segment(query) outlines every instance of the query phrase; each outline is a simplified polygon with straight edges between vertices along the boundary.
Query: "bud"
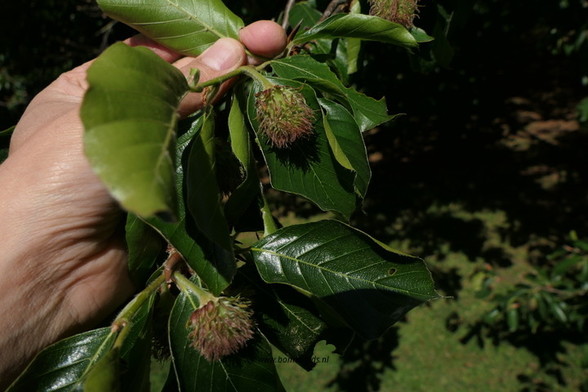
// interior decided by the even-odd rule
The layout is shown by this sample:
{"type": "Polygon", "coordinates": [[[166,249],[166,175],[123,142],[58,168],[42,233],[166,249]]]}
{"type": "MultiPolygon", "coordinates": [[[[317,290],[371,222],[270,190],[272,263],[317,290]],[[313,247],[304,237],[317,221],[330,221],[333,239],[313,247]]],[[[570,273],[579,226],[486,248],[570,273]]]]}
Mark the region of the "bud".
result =
{"type": "Polygon", "coordinates": [[[418,11],[418,0],[368,0],[371,6],[369,14],[383,18],[402,25],[408,29],[409,28],[414,27],[413,21],[418,11]]]}
{"type": "Polygon", "coordinates": [[[209,361],[213,361],[234,353],[246,345],[247,341],[254,336],[252,314],[249,308],[249,303],[238,298],[221,297],[211,300],[193,312],[188,323],[188,327],[191,331],[188,336],[191,341],[191,345],[198,350],[203,357],[209,361]]]}
{"type": "Polygon", "coordinates": [[[280,85],[276,85],[256,94],[256,106],[257,118],[259,122],[259,129],[268,139],[270,144],[277,148],[286,148],[292,145],[296,141],[312,134],[313,125],[315,118],[314,111],[308,106],[303,95],[293,87],[280,85]]]}

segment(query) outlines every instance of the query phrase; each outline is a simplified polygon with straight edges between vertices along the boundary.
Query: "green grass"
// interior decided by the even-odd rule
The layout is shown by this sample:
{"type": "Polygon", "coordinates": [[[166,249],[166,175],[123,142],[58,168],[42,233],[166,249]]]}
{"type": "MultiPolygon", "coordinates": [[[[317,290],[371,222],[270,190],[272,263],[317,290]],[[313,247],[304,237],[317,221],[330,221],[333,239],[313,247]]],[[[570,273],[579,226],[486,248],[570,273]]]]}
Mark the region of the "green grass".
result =
{"type": "MultiPolygon", "coordinates": [[[[496,346],[486,339],[481,347],[474,338],[464,345],[460,341],[467,331],[466,325],[451,333],[446,327],[446,320],[452,313],[457,312],[466,317],[474,317],[484,306],[464,289],[458,300],[445,299],[436,301],[426,306],[422,306],[409,313],[407,321],[399,324],[399,347],[391,352],[395,369],[386,369],[380,377],[380,391],[391,392],[436,392],[459,391],[508,392],[521,391],[525,385],[517,378],[523,374],[538,383],[542,382],[549,386],[545,391],[562,392],[579,391],[580,383],[588,378],[588,373],[579,365],[588,352],[588,345],[580,346],[566,344],[567,353],[560,355],[559,359],[566,363],[562,368],[567,386],[559,385],[554,378],[542,372],[537,358],[525,349],[515,347],[507,343],[500,344],[496,346]]],[[[328,383],[337,375],[341,362],[340,357],[331,352],[332,347],[321,343],[315,352],[318,357],[329,356],[328,364],[318,364],[314,370],[308,373],[294,364],[278,364],[278,370],[288,392],[324,391],[338,391],[335,387],[327,388],[328,383]]]]}
{"type": "MultiPolygon", "coordinates": [[[[525,348],[502,342],[495,344],[488,338],[473,338],[463,344],[460,340],[469,332],[469,328],[491,305],[485,300],[477,298],[470,277],[478,270],[485,267],[487,261],[479,257],[473,260],[461,252],[453,252],[449,244],[440,248],[441,260],[431,257],[426,261],[433,267],[442,271],[454,270],[461,278],[461,287],[457,297],[438,300],[410,311],[404,322],[398,324],[398,345],[387,354],[392,366],[387,366],[377,359],[373,359],[372,369],[376,370],[379,388],[364,388],[365,391],[377,390],[385,392],[444,392],[448,391],[457,392],[481,391],[486,392],[577,392],[588,379],[588,338],[585,345],[564,344],[565,351],[557,354],[559,364],[543,367],[537,357],[525,348]],[[457,315],[458,322],[452,330],[447,329],[447,319],[457,315]],[[561,372],[561,382],[548,373],[554,368],[561,372]]],[[[485,236],[484,248],[500,248],[513,264],[509,267],[495,268],[501,290],[517,282],[530,270],[528,246],[510,247],[499,233],[508,224],[502,212],[483,211],[472,214],[463,212],[458,205],[434,209],[428,213],[448,213],[463,220],[476,219],[484,222],[485,236]]],[[[341,357],[332,353],[333,347],[322,343],[317,346],[316,356],[329,356],[329,363],[319,364],[310,372],[306,372],[294,364],[282,364],[277,367],[288,392],[354,390],[328,384],[337,376],[342,364],[341,357]]],[[[406,240],[390,244],[398,249],[419,255],[419,249],[406,240]]],[[[360,365],[356,362],[351,367],[360,365]]]]}

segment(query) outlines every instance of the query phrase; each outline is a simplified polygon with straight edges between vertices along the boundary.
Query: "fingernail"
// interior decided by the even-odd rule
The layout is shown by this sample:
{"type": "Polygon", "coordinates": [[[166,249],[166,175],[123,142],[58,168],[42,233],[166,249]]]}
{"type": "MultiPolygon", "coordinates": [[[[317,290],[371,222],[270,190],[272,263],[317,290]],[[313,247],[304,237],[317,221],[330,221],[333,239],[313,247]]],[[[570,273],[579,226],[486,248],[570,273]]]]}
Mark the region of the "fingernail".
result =
{"type": "Polygon", "coordinates": [[[217,71],[230,70],[242,64],[244,56],[244,50],[236,40],[225,38],[221,38],[201,55],[200,59],[203,64],[217,71]]]}

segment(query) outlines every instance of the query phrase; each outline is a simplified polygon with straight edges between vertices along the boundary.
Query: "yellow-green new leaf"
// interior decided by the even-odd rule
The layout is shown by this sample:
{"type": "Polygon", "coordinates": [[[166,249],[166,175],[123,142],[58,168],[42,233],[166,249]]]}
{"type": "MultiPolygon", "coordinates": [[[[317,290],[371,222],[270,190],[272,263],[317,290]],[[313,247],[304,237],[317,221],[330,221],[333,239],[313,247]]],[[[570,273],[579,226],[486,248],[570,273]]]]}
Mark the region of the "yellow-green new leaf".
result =
{"type": "Polygon", "coordinates": [[[188,87],[185,77],[175,68],[146,48],[132,48],[119,42],[106,50],[88,70],[89,88],[82,103],[81,116],[85,129],[84,142],[85,152],[93,169],[123,208],[142,217],[158,216],[174,217],[176,203],[174,158],[177,115],[176,110],[188,87]]]}

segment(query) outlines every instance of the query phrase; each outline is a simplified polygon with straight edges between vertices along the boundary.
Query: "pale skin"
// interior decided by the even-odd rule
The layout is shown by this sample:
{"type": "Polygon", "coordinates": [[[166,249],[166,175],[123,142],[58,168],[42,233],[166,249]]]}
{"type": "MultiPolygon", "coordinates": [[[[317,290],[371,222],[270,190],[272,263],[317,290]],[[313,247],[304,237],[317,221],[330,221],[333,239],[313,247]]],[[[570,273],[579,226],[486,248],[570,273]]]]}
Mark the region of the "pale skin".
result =
{"type": "MultiPolygon", "coordinates": [[[[127,254],[121,228],[124,214],[91,169],[83,153],[82,141],[83,129],[79,115],[80,104],[86,88],[85,74],[91,61],[62,75],[34,98],[17,125],[12,138],[8,158],[0,166],[0,250],[0,390],[4,389],[40,350],[59,339],[92,327],[106,318],[119,306],[131,297],[135,291],[127,272],[127,254]]],[[[246,54],[245,46],[253,55],[271,57],[281,52],[286,44],[286,34],[275,22],[259,21],[240,30],[240,41],[223,38],[197,58],[183,57],[141,36],[133,37],[125,42],[132,46],[146,46],[188,75],[190,68],[200,68],[200,81],[205,81],[233,70],[242,65],[260,61],[246,54]]],[[[182,102],[179,112],[186,115],[202,106],[202,95],[190,94],[182,102]]]]}

